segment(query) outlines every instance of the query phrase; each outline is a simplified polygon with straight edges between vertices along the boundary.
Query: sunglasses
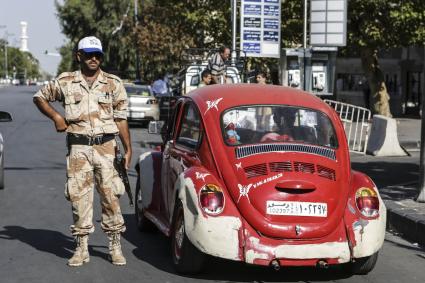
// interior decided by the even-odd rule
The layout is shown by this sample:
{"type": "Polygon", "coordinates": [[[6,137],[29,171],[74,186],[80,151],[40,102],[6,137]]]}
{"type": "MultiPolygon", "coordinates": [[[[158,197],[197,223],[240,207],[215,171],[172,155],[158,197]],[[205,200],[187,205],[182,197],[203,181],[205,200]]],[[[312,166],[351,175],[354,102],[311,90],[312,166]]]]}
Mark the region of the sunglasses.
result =
{"type": "Polygon", "coordinates": [[[103,58],[103,54],[100,52],[81,52],[84,58],[89,59],[95,57],[96,59],[100,59],[103,58]]]}

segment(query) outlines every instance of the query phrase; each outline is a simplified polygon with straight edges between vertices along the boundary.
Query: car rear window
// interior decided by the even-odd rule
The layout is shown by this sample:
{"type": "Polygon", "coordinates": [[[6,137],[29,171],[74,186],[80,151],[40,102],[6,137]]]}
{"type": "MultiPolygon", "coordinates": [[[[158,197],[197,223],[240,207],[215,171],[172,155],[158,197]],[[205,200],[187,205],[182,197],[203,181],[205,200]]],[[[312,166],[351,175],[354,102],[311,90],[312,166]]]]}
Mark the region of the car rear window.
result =
{"type": "Polygon", "coordinates": [[[128,95],[135,95],[146,96],[150,96],[152,95],[149,88],[147,87],[125,87],[126,91],[128,95]]]}
{"type": "Polygon", "coordinates": [[[291,106],[279,105],[259,105],[255,106],[242,106],[226,110],[222,116],[221,125],[224,140],[227,145],[240,145],[262,143],[291,142],[302,143],[337,148],[338,146],[335,130],[330,120],[324,113],[311,109],[291,106]]]}

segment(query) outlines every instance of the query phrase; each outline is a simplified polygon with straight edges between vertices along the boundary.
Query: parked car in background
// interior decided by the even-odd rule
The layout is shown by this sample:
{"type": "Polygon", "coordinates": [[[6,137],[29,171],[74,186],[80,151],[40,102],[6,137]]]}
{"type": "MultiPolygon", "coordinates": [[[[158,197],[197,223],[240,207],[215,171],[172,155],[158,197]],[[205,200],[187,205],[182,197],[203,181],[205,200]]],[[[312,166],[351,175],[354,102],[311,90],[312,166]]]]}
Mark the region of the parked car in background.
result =
{"type": "Polygon", "coordinates": [[[161,150],[143,153],[136,167],[138,175],[136,188],[135,213],[139,230],[148,230],[153,226],[172,239],[171,251],[174,265],[177,271],[183,273],[194,273],[202,270],[207,255],[264,266],[271,266],[277,269],[281,266],[314,266],[320,268],[331,266],[343,266],[352,274],[366,274],[374,268],[385,237],[386,208],[373,181],[364,174],[351,169],[349,150],[343,126],[337,113],[319,98],[303,91],[278,86],[251,84],[215,85],[194,90],[177,101],[173,118],[169,120],[168,131],[163,135],[164,143],[161,150]]]}
{"type": "Polygon", "coordinates": [[[127,118],[129,122],[135,121],[146,122],[154,120],[159,120],[159,106],[158,101],[155,97],[152,91],[150,86],[146,85],[124,84],[128,97],[128,113],[127,118]]]}
{"type": "MultiPolygon", "coordinates": [[[[0,132],[0,189],[4,189],[4,142],[2,134],[0,132]]],[[[11,116],[8,112],[0,111],[0,122],[8,122],[12,121],[12,117],[11,116]]]]}

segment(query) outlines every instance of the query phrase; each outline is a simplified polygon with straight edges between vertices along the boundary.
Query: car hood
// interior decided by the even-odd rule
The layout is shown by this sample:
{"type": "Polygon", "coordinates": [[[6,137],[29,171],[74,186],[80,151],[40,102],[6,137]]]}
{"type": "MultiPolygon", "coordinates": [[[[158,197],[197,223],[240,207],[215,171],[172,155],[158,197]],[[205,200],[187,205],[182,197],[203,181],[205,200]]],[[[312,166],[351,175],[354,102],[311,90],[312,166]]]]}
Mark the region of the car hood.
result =
{"type": "Polygon", "coordinates": [[[343,218],[349,187],[349,162],[343,161],[344,157],[338,155],[336,151],[321,147],[312,146],[292,145],[292,150],[273,151],[273,144],[238,148],[229,148],[227,154],[228,162],[222,162],[221,172],[226,186],[233,200],[248,223],[263,235],[275,238],[304,239],[311,239],[323,237],[334,231],[343,218]]]}

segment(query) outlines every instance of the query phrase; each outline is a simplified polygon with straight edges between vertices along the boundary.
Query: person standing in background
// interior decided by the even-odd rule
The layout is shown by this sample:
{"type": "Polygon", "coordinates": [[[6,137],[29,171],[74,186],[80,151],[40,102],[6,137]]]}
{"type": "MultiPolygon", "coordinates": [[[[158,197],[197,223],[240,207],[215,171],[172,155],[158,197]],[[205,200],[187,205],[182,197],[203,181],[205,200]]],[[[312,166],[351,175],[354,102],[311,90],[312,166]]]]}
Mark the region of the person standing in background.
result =
{"type": "MultiPolygon", "coordinates": [[[[262,129],[266,131],[270,130],[270,121],[272,113],[272,111],[271,107],[267,106],[263,106],[258,109],[257,116],[257,129],[262,129]]],[[[267,79],[266,73],[261,71],[257,73],[256,78],[257,84],[264,85],[266,85],[267,79]]]]}
{"type": "Polygon", "coordinates": [[[229,59],[230,55],[230,50],[227,46],[224,46],[220,47],[218,52],[214,54],[208,63],[208,69],[211,73],[212,77],[212,84],[219,84],[225,82],[226,82],[225,66],[225,62],[229,59]]]}

